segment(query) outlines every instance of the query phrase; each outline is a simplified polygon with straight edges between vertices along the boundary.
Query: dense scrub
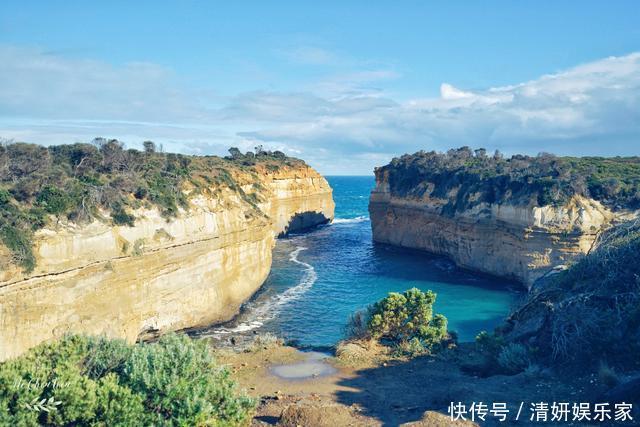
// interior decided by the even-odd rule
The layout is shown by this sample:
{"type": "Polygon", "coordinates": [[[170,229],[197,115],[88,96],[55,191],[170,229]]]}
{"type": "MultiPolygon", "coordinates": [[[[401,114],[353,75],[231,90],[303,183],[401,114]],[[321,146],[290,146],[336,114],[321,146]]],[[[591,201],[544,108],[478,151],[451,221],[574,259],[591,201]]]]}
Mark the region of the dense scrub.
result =
{"type": "Polygon", "coordinates": [[[598,200],[613,208],[640,208],[640,157],[617,158],[585,157],[559,157],[544,153],[534,157],[518,155],[506,159],[498,152],[490,156],[482,149],[472,151],[468,146],[443,153],[421,151],[412,155],[395,158],[387,165],[376,169],[377,179],[387,177],[391,193],[399,196],[419,198],[425,196],[448,200],[443,212],[452,215],[480,203],[505,203],[530,206],[559,205],[565,203],[572,195],[580,195],[598,200]]]}
{"type": "Polygon", "coordinates": [[[152,426],[203,425],[225,426],[245,424],[254,406],[253,400],[238,394],[227,370],[216,364],[205,342],[192,340],[184,336],[168,335],[153,344],[127,345],[124,341],[76,336],[68,336],[58,342],[37,346],[19,358],[0,364],[0,425],[32,426],[43,425],[57,426],[80,425],[113,426],[120,425],[152,426]]]}
{"type": "Polygon", "coordinates": [[[616,227],[604,234],[594,250],[565,271],[543,279],[536,284],[525,301],[510,317],[507,324],[497,332],[502,343],[519,342],[531,349],[539,363],[573,367],[596,367],[602,363],[611,364],[622,370],[639,367],[637,356],[640,352],[640,254],[640,219],[616,227]]]}
{"type": "Polygon", "coordinates": [[[435,352],[441,349],[451,338],[447,331],[447,318],[440,314],[433,314],[433,306],[437,295],[430,290],[423,292],[414,288],[401,293],[391,293],[362,312],[357,313],[351,318],[349,326],[349,334],[355,338],[371,338],[392,346],[399,352],[404,354],[415,355],[427,352],[435,352]]]}
{"type": "Polygon", "coordinates": [[[255,208],[259,197],[253,192],[248,194],[233,180],[234,171],[240,170],[255,175],[258,167],[273,171],[285,166],[304,164],[301,160],[289,158],[280,152],[268,152],[257,146],[257,153],[250,152],[243,154],[237,149],[230,149],[231,156],[223,158],[212,156],[189,156],[180,154],[157,152],[152,141],[144,142],[145,152],[126,148],[120,141],[98,138],[91,144],[76,144],[45,147],[33,144],[19,143],[0,145],[0,239],[11,252],[14,262],[30,272],[35,266],[31,240],[34,232],[56,218],[65,218],[77,222],[87,222],[95,218],[104,219],[102,213],[107,211],[113,224],[131,226],[136,222],[130,210],[143,206],[156,206],[167,219],[175,216],[180,208],[186,208],[188,194],[216,191],[224,187],[230,188],[255,208]]]}

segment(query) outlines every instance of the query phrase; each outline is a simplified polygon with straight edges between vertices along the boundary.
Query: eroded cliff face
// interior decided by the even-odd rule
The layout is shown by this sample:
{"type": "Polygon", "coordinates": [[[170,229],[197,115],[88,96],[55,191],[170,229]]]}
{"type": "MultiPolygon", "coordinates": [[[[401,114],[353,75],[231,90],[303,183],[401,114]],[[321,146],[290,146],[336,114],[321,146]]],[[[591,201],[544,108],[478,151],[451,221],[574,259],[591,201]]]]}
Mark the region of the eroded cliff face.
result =
{"type": "Polygon", "coordinates": [[[332,220],[334,207],[331,189],[326,180],[309,166],[282,167],[277,171],[255,168],[250,172],[234,172],[233,177],[248,198],[230,188],[220,187],[189,197],[189,209],[182,209],[176,218],[166,221],[155,208],[141,208],[134,212],[136,219],[134,227],[114,226],[103,220],[80,225],[69,222],[58,222],[37,232],[34,246],[37,262],[35,270],[27,274],[11,263],[9,252],[3,249],[0,258],[3,267],[0,273],[0,361],[15,356],[41,342],[59,337],[66,333],[103,334],[132,341],[171,331],[206,325],[231,318],[239,308],[262,284],[270,271],[272,249],[277,235],[332,220]]]}
{"type": "Polygon", "coordinates": [[[427,191],[419,198],[396,196],[390,192],[386,174],[379,172],[376,178],[377,184],[371,195],[369,207],[374,241],[427,251],[449,257],[459,266],[473,270],[514,279],[528,286],[556,266],[566,264],[589,251],[599,233],[614,221],[633,214],[626,212],[613,212],[597,201],[579,196],[574,196],[563,206],[517,206],[506,204],[479,203],[467,210],[451,214],[443,209],[451,198],[456,198],[455,191],[443,198],[432,198],[427,191]]]}

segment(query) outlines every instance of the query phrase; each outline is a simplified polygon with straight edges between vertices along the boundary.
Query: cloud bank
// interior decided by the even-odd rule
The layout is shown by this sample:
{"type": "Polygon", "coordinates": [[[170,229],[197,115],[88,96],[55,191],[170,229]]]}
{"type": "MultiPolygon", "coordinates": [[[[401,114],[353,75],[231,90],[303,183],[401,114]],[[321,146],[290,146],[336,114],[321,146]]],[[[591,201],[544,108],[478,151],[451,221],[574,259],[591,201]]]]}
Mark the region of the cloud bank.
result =
{"type": "MultiPolygon", "coordinates": [[[[225,82],[211,82],[211,88],[189,88],[169,69],[150,63],[133,63],[118,65],[48,54],[42,50],[0,45],[0,136],[44,144],[90,140],[96,136],[121,138],[132,146],[150,138],[162,143],[168,149],[191,153],[221,153],[232,144],[247,149],[259,144],[302,157],[327,174],[370,173],[374,166],[386,163],[394,156],[423,149],[443,150],[463,145],[501,150],[507,153],[548,151],[564,154],[624,155],[640,154],[640,53],[603,59],[513,85],[475,90],[460,88],[442,81],[439,97],[419,97],[402,99],[378,87],[384,81],[403,78],[398,72],[382,69],[356,69],[347,74],[326,77],[307,87],[283,91],[252,90],[229,97],[216,96],[215,88],[225,82]]],[[[328,51],[297,50],[293,58],[308,63],[329,62],[334,59],[328,51]]]]}

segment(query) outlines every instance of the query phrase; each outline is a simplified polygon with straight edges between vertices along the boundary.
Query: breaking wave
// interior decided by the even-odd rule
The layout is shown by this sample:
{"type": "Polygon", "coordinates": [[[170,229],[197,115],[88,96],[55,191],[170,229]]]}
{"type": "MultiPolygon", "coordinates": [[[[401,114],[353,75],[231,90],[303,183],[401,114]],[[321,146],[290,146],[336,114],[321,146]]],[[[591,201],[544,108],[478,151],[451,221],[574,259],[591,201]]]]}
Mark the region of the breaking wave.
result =
{"type": "Polygon", "coordinates": [[[354,218],[335,218],[332,222],[332,224],[345,224],[358,223],[365,222],[370,220],[369,217],[365,216],[358,216],[354,218]]]}
{"type": "Polygon", "coordinates": [[[217,335],[247,332],[261,327],[265,322],[274,318],[279,312],[281,307],[292,301],[297,300],[313,286],[317,279],[317,273],[312,265],[297,259],[300,252],[308,248],[299,246],[290,253],[289,260],[292,262],[302,266],[304,270],[304,275],[296,285],[277,295],[275,295],[265,301],[259,302],[252,306],[250,302],[246,308],[246,319],[234,327],[223,327],[212,330],[212,334],[217,335]]]}

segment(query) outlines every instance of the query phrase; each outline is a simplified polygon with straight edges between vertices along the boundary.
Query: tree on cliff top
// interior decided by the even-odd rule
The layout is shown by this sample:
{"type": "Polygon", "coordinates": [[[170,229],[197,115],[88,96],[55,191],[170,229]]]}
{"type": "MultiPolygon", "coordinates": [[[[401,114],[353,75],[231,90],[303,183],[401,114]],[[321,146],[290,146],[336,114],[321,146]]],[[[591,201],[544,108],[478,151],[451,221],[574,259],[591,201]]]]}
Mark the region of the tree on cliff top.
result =
{"type": "Polygon", "coordinates": [[[190,156],[181,154],[157,152],[154,142],[144,141],[145,152],[126,148],[123,143],[115,139],[95,138],[91,144],[74,144],[43,147],[39,145],[22,143],[0,144],[0,230],[0,240],[10,250],[13,263],[20,265],[28,272],[35,267],[35,258],[31,249],[32,234],[52,220],[65,219],[80,223],[106,219],[102,212],[111,212],[111,222],[117,225],[134,225],[135,219],[131,211],[143,207],[156,207],[167,220],[176,216],[180,209],[188,209],[188,197],[201,193],[218,194],[220,189],[228,188],[254,208],[255,193],[247,194],[234,180],[232,171],[247,171],[247,176],[256,177],[255,171],[248,171],[252,166],[261,166],[268,170],[276,170],[284,166],[296,166],[305,164],[300,160],[269,152],[248,162],[237,148],[231,150],[238,159],[225,159],[214,156],[190,156]]]}
{"type": "Polygon", "coordinates": [[[395,158],[387,165],[376,169],[376,176],[380,179],[388,179],[390,191],[402,197],[422,198],[426,193],[429,197],[448,201],[442,210],[444,214],[452,215],[481,203],[504,203],[527,206],[561,205],[574,195],[578,195],[595,199],[614,209],[625,208],[640,209],[640,157],[617,158],[585,157],[560,157],[547,153],[541,153],[535,157],[520,155],[505,158],[498,152],[493,156],[487,156],[485,149],[471,150],[468,146],[442,153],[421,151],[414,154],[395,158]]]}

